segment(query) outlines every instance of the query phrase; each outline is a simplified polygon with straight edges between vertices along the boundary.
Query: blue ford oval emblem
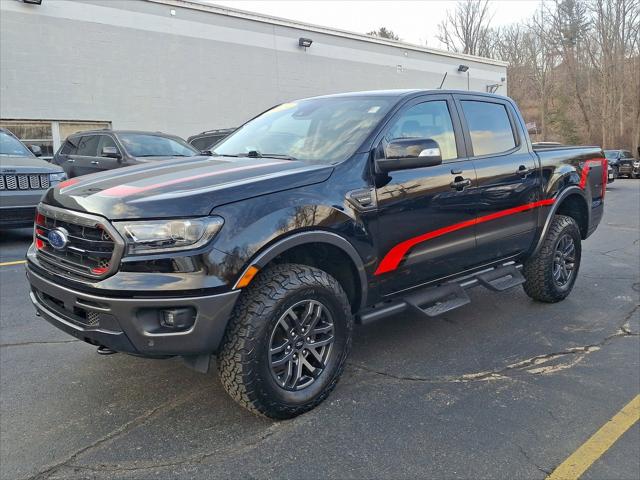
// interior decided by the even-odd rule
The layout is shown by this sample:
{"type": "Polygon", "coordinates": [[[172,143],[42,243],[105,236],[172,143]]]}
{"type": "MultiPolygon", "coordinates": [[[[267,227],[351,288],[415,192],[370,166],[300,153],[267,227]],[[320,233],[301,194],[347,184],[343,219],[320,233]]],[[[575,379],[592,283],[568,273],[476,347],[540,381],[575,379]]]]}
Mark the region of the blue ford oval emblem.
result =
{"type": "Polygon", "coordinates": [[[67,246],[68,242],[68,232],[63,228],[58,227],[58,228],[53,229],[48,233],[47,238],[50,244],[54,249],[58,250],[62,250],[67,246]]]}

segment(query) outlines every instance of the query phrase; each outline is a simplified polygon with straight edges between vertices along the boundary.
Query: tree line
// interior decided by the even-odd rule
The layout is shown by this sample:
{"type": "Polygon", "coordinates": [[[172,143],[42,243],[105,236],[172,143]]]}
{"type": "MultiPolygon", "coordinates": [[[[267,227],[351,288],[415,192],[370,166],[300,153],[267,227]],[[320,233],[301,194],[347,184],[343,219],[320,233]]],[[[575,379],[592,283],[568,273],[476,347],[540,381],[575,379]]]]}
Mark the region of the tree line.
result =
{"type": "Polygon", "coordinates": [[[593,144],[609,149],[624,148],[638,154],[637,149],[640,143],[640,0],[550,0],[543,2],[531,17],[522,22],[500,27],[492,25],[492,6],[490,0],[459,0],[438,27],[437,39],[449,51],[500,59],[508,62],[507,94],[519,104],[526,121],[535,123],[534,141],[556,141],[572,144],[593,144]]]}

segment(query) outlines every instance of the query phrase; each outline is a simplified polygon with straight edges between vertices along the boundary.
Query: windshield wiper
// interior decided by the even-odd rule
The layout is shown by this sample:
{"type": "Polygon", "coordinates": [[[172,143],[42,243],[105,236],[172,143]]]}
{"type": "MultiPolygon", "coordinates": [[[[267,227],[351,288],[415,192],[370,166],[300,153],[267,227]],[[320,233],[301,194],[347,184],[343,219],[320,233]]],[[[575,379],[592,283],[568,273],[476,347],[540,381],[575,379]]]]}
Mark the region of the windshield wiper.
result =
{"type": "Polygon", "coordinates": [[[247,153],[243,153],[236,155],[240,157],[259,158],[276,158],[294,161],[298,160],[296,158],[285,154],[269,153],[262,153],[256,150],[252,150],[247,153]]]}

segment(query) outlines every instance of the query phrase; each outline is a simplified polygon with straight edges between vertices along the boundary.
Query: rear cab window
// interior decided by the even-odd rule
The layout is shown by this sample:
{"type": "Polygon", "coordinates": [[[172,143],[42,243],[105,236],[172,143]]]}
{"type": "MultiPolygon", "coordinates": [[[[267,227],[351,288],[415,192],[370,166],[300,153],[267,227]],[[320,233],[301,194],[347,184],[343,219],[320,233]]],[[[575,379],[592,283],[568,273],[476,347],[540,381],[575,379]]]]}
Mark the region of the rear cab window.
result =
{"type": "Polygon", "coordinates": [[[460,100],[468,128],[474,156],[482,156],[500,154],[508,152],[517,146],[516,137],[505,105],[501,103],[496,103],[477,100],[460,100]]]}

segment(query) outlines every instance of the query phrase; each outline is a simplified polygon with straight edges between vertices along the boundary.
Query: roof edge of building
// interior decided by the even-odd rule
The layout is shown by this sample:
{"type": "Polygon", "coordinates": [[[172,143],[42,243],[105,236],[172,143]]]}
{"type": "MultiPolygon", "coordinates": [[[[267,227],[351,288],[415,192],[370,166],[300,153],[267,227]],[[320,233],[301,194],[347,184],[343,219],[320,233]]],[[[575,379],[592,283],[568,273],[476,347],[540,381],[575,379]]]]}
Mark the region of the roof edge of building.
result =
{"type": "Polygon", "coordinates": [[[283,18],[260,13],[252,12],[195,0],[145,0],[147,2],[180,8],[184,8],[201,11],[275,25],[301,29],[329,35],[399,48],[453,58],[478,62],[496,66],[508,66],[508,62],[489,58],[446,51],[405,42],[375,37],[364,34],[317,25],[283,18]]]}

